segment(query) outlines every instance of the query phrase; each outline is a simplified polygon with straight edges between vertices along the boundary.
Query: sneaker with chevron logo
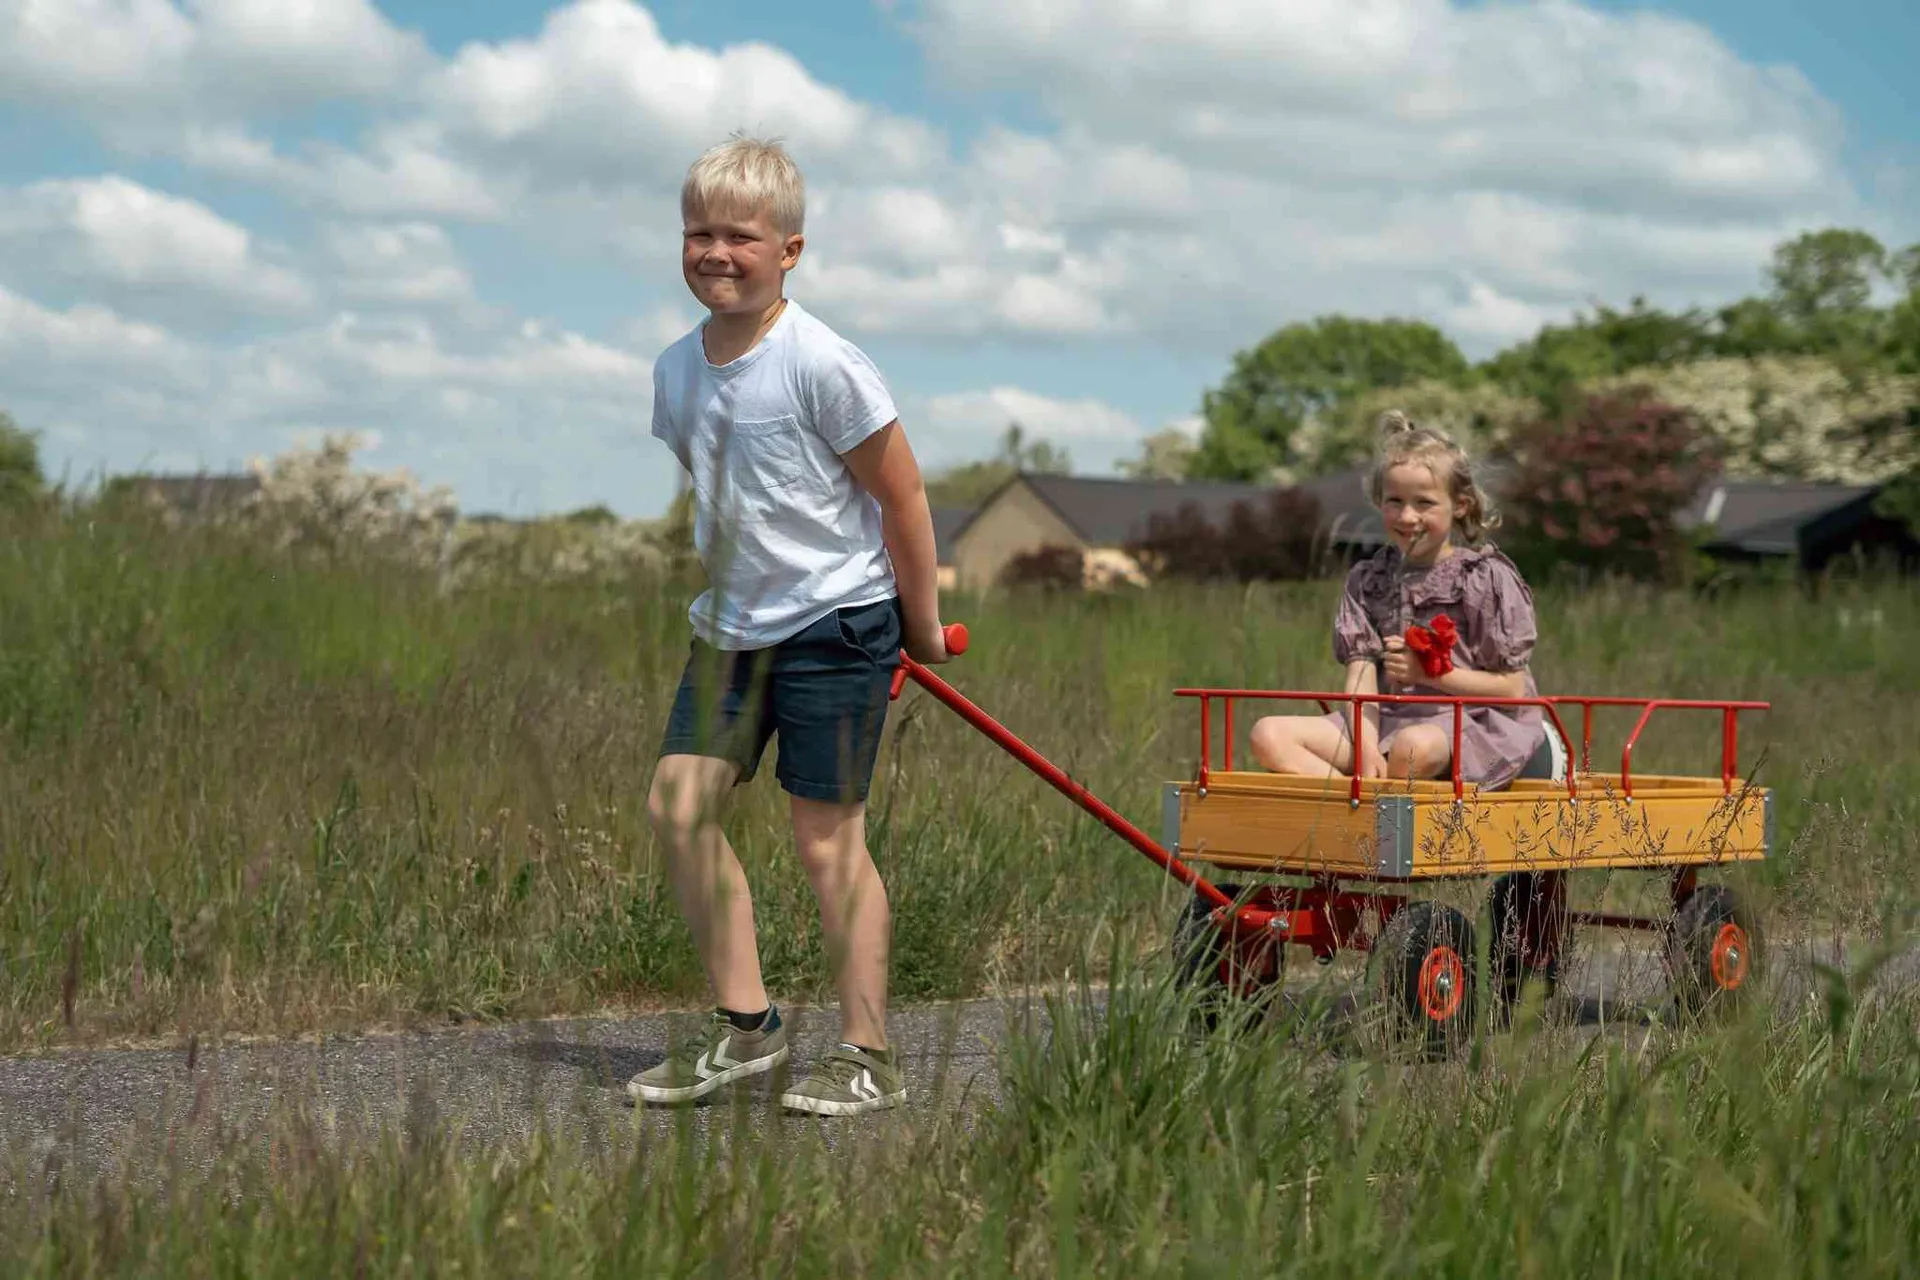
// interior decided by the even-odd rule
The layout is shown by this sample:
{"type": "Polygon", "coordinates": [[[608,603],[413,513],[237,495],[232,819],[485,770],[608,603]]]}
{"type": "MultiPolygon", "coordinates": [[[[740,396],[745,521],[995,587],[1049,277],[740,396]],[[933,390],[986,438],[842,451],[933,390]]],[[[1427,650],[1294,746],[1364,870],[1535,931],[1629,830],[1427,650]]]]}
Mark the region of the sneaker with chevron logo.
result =
{"type": "Polygon", "coordinates": [[[716,1010],[700,1030],[674,1047],[665,1061],[631,1078],[626,1091],[638,1101],[657,1104],[678,1104],[697,1100],[736,1080],[769,1071],[788,1058],[788,1034],[776,1011],[770,1012],[762,1029],[742,1031],[716,1010]]]}
{"type": "Polygon", "coordinates": [[[903,1074],[890,1053],[884,1058],[844,1042],[836,1047],[814,1073],[782,1094],[779,1101],[787,1109],[827,1116],[847,1116],[899,1106],[907,1099],[903,1074]]]}

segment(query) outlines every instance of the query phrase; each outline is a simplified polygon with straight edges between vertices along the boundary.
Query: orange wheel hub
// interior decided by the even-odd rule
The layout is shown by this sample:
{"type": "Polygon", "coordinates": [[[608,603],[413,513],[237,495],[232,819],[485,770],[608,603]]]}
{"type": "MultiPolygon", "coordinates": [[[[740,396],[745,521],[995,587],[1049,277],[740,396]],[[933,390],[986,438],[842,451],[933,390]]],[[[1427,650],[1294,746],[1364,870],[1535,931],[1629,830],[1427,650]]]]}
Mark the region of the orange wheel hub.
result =
{"type": "Polygon", "coordinates": [[[1421,1011],[1434,1022],[1446,1022],[1458,1013],[1465,999],[1465,968],[1461,956],[1452,948],[1443,946],[1432,949],[1423,960],[1418,979],[1418,997],[1421,1011]]]}
{"type": "Polygon", "coordinates": [[[1745,930],[1737,924],[1730,922],[1723,925],[1715,936],[1710,951],[1711,972],[1716,985],[1721,989],[1730,991],[1739,988],[1748,977],[1750,958],[1749,940],[1745,930]]]}

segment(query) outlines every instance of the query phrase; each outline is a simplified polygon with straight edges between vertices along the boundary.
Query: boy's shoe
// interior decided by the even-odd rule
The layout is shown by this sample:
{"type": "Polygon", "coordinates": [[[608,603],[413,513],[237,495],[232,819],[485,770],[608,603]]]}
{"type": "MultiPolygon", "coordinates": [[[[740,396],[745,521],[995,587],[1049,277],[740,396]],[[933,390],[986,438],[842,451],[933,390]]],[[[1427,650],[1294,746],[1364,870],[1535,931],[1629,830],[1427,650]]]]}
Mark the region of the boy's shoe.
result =
{"type": "Polygon", "coordinates": [[[903,1073],[893,1061],[884,1061],[867,1052],[843,1043],[837,1046],[811,1075],[781,1095],[780,1102],[787,1109],[828,1116],[847,1116],[899,1106],[907,1099],[903,1073]]]}
{"type": "Polygon", "coordinates": [[[714,1012],[702,1029],[676,1046],[664,1062],[631,1078],[626,1091],[638,1101],[659,1104],[678,1104],[697,1100],[736,1080],[769,1071],[789,1057],[786,1024],[776,1021],[777,1014],[769,1014],[768,1025],[754,1031],[739,1030],[722,1013],[714,1012]]]}

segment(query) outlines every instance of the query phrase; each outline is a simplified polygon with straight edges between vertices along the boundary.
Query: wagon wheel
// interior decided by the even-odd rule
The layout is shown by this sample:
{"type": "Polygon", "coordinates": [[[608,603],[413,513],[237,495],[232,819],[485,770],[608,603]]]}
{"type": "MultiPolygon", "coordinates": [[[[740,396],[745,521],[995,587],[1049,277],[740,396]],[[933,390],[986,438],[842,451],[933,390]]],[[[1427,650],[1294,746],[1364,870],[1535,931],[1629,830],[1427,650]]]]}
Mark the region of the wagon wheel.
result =
{"type": "Polygon", "coordinates": [[[1748,912],[1732,890],[1723,885],[1707,884],[1698,886],[1675,914],[1667,940],[1667,964],[1677,1007],[1684,1016],[1719,1015],[1736,1009],[1745,1001],[1758,981],[1763,953],[1763,940],[1758,921],[1748,912]]]}
{"type": "Polygon", "coordinates": [[[1380,1005],[1392,1044],[1410,1043],[1421,1056],[1433,1060],[1455,1055],[1471,1038],[1476,1012],[1475,950],[1472,925],[1461,912],[1434,902],[1415,902],[1396,911],[1374,945],[1370,962],[1370,985],[1380,1005]]]}
{"type": "MultiPolygon", "coordinates": [[[[1252,953],[1236,950],[1212,919],[1213,903],[1196,893],[1188,898],[1176,923],[1173,935],[1176,988],[1195,993],[1197,1021],[1203,1030],[1214,1030],[1241,1000],[1264,1006],[1278,990],[1284,969],[1284,948],[1277,942],[1262,945],[1252,953]]],[[[1224,882],[1215,886],[1225,895],[1239,903],[1245,891],[1242,886],[1224,882]]]]}
{"type": "Polygon", "coordinates": [[[1556,993],[1567,936],[1564,873],[1513,872],[1498,877],[1489,892],[1489,943],[1490,1017],[1503,1024],[1508,1021],[1528,979],[1542,981],[1547,998],[1556,993]]]}

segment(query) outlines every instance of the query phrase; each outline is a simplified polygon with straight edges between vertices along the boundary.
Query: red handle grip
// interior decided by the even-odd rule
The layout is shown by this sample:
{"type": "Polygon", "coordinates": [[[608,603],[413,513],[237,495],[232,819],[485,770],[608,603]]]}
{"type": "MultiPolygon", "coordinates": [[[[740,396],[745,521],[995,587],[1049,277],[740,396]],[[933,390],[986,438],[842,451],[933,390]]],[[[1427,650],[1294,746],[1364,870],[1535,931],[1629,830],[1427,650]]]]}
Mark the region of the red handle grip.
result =
{"type": "MultiPolygon", "coordinates": [[[[969,631],[963,623],[953,623],[943,627],[943,639],[949,656],[959,656],[965,653],[969,645],[969,631]]],[[[914,661],[902,650],[901,664],[892,674],[889,700],[897,700],[909,673],[909,664],[914,661]]]]}

